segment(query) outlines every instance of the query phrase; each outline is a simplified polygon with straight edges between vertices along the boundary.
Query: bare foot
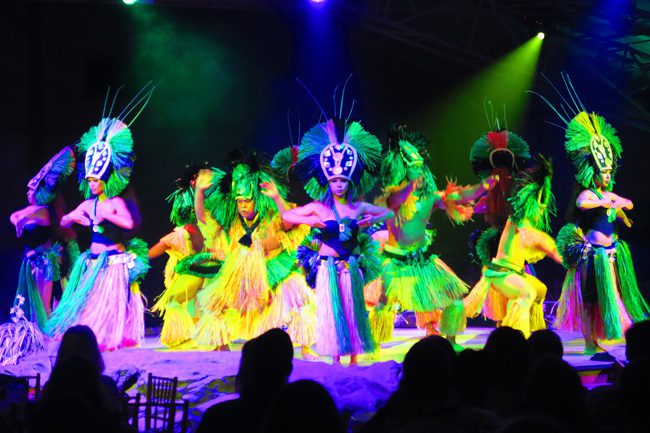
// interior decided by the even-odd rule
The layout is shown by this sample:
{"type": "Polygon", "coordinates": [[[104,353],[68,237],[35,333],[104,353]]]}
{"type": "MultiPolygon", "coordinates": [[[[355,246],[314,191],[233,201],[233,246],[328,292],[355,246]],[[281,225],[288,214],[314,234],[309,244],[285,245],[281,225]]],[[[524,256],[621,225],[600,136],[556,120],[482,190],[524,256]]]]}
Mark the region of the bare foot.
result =
{"type": "Polygon", "coordinates": [[[319,361],[320,359],[319,355],[314,352],[309,346],[302,346],[301,353],[303,359],[309,361],[319,361]]]}
{"type": "Polygon", "coordinates": [[[333,364],[340,365],[341,365],[340,356],[336,355],[337,356],[333,356],[332,359],[333,364]]]}
{"type": "Polygon", "coordinates": [[[223,345],[218,346],[213,350],[218,351],[230,351],[229,345],[225,344],[223,345]]]}
{"type": "Polygon", "coordinates": [[[351,355],[350,360],[349,367],[356,366],[358,365],[358,362],[357,355],[351,355]]]}

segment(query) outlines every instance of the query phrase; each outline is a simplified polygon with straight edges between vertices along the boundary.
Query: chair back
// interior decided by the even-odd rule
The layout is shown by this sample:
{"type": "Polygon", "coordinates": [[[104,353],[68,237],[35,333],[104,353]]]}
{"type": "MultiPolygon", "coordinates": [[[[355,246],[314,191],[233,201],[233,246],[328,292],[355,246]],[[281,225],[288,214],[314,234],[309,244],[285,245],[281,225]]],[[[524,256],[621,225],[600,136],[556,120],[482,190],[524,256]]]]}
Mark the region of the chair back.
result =
{"type": "Polygon", "coordinates": [[[178,381],[176,377],[170,378],[155,376],[149,373],[146,394],[145,419],[145,425],[146,431],[167,432],[173,432],[176,414],[176,396],[178,381]]]}

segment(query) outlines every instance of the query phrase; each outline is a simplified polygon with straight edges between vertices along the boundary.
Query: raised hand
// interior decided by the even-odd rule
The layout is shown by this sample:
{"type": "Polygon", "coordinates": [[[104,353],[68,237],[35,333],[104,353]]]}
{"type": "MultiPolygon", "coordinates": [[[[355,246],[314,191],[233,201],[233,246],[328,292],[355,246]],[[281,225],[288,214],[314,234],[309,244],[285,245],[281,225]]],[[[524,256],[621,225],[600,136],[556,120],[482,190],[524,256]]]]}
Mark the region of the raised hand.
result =
{"type": "Polygon", "coordinates": [[[277,186],[273,180],[269,180],[269,181],[262,182],[258,185],[263,189],[261,189],[261,193],[267,196],[272,199],[280,198],[280,194],[278,190],[277,186]]]}
{"type": "Polygon", "coordinates": [[[198,172],[195,185],[195,189],[203,192],[212,186],[213,174],[211,170],[207,169],[203,169],[198,172]]]}
{"type": "Polygon", "coordinates": [[[365,227],[369,227],[374,224],[375,220],[374,216],[369,214],[365,214],[361,219],[357,221],[357,225],[362,228],[365,227]]]}

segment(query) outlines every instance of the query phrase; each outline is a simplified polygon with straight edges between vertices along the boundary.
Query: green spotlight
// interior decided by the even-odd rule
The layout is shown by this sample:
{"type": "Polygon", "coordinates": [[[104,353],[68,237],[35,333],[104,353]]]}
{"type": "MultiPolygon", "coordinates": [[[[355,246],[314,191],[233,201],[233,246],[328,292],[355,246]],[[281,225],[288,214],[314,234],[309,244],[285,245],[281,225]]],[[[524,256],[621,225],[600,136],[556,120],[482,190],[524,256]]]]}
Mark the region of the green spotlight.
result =
{"type": "Polygon", "coordinates": [[[543,40],[545,38],[545,34],[543,32],[539,32],[537,35],[537,37],[539,40],[543,40]]]}
{"type": "Polygon", "coordinates": [[[122,0],[124,4],[128,5],[132,5],[136,3],[138,1],[136,0],[122,0]]]}
{"type": "Polygon", "coordinates": [[[430,153],[435,156],[432,167],[439,176],[452,175],[461,178],[472,178],[468,157],[472,143],[488,130],[484,106],[484,100],[491,100],[502,125],[505,120],[509,130],[516,132],[520,131],[529,95],[525,91],[531,88],[543,42],[536,35],[467,80],[449,94],[435,106],[420,115],[414,125],[426,133],[432,143],[430,153]]]}

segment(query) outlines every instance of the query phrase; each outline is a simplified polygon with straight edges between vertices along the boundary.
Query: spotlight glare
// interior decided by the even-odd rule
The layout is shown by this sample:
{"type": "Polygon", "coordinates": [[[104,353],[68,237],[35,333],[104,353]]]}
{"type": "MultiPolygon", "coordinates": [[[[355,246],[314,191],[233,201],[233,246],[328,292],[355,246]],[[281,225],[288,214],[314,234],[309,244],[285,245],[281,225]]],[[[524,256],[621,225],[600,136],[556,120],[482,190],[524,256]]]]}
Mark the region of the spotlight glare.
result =
{"type": "Polygon", "coordinates": [[[132,5],[138,1],[136,0],[122,0],[124,4],[128,5],[132,5]]]}
{"type": "Polygon", "coordinates": [[[311,3],[318,4],[324,3],[327,0],[310,0],[311,3]]]}
{"type": "Polygon", "coordinates": [[[537,38],[541,40],[543,40],[545,38],[545,34],[543,32],[539,32],[537,35],[537,38]]]}

